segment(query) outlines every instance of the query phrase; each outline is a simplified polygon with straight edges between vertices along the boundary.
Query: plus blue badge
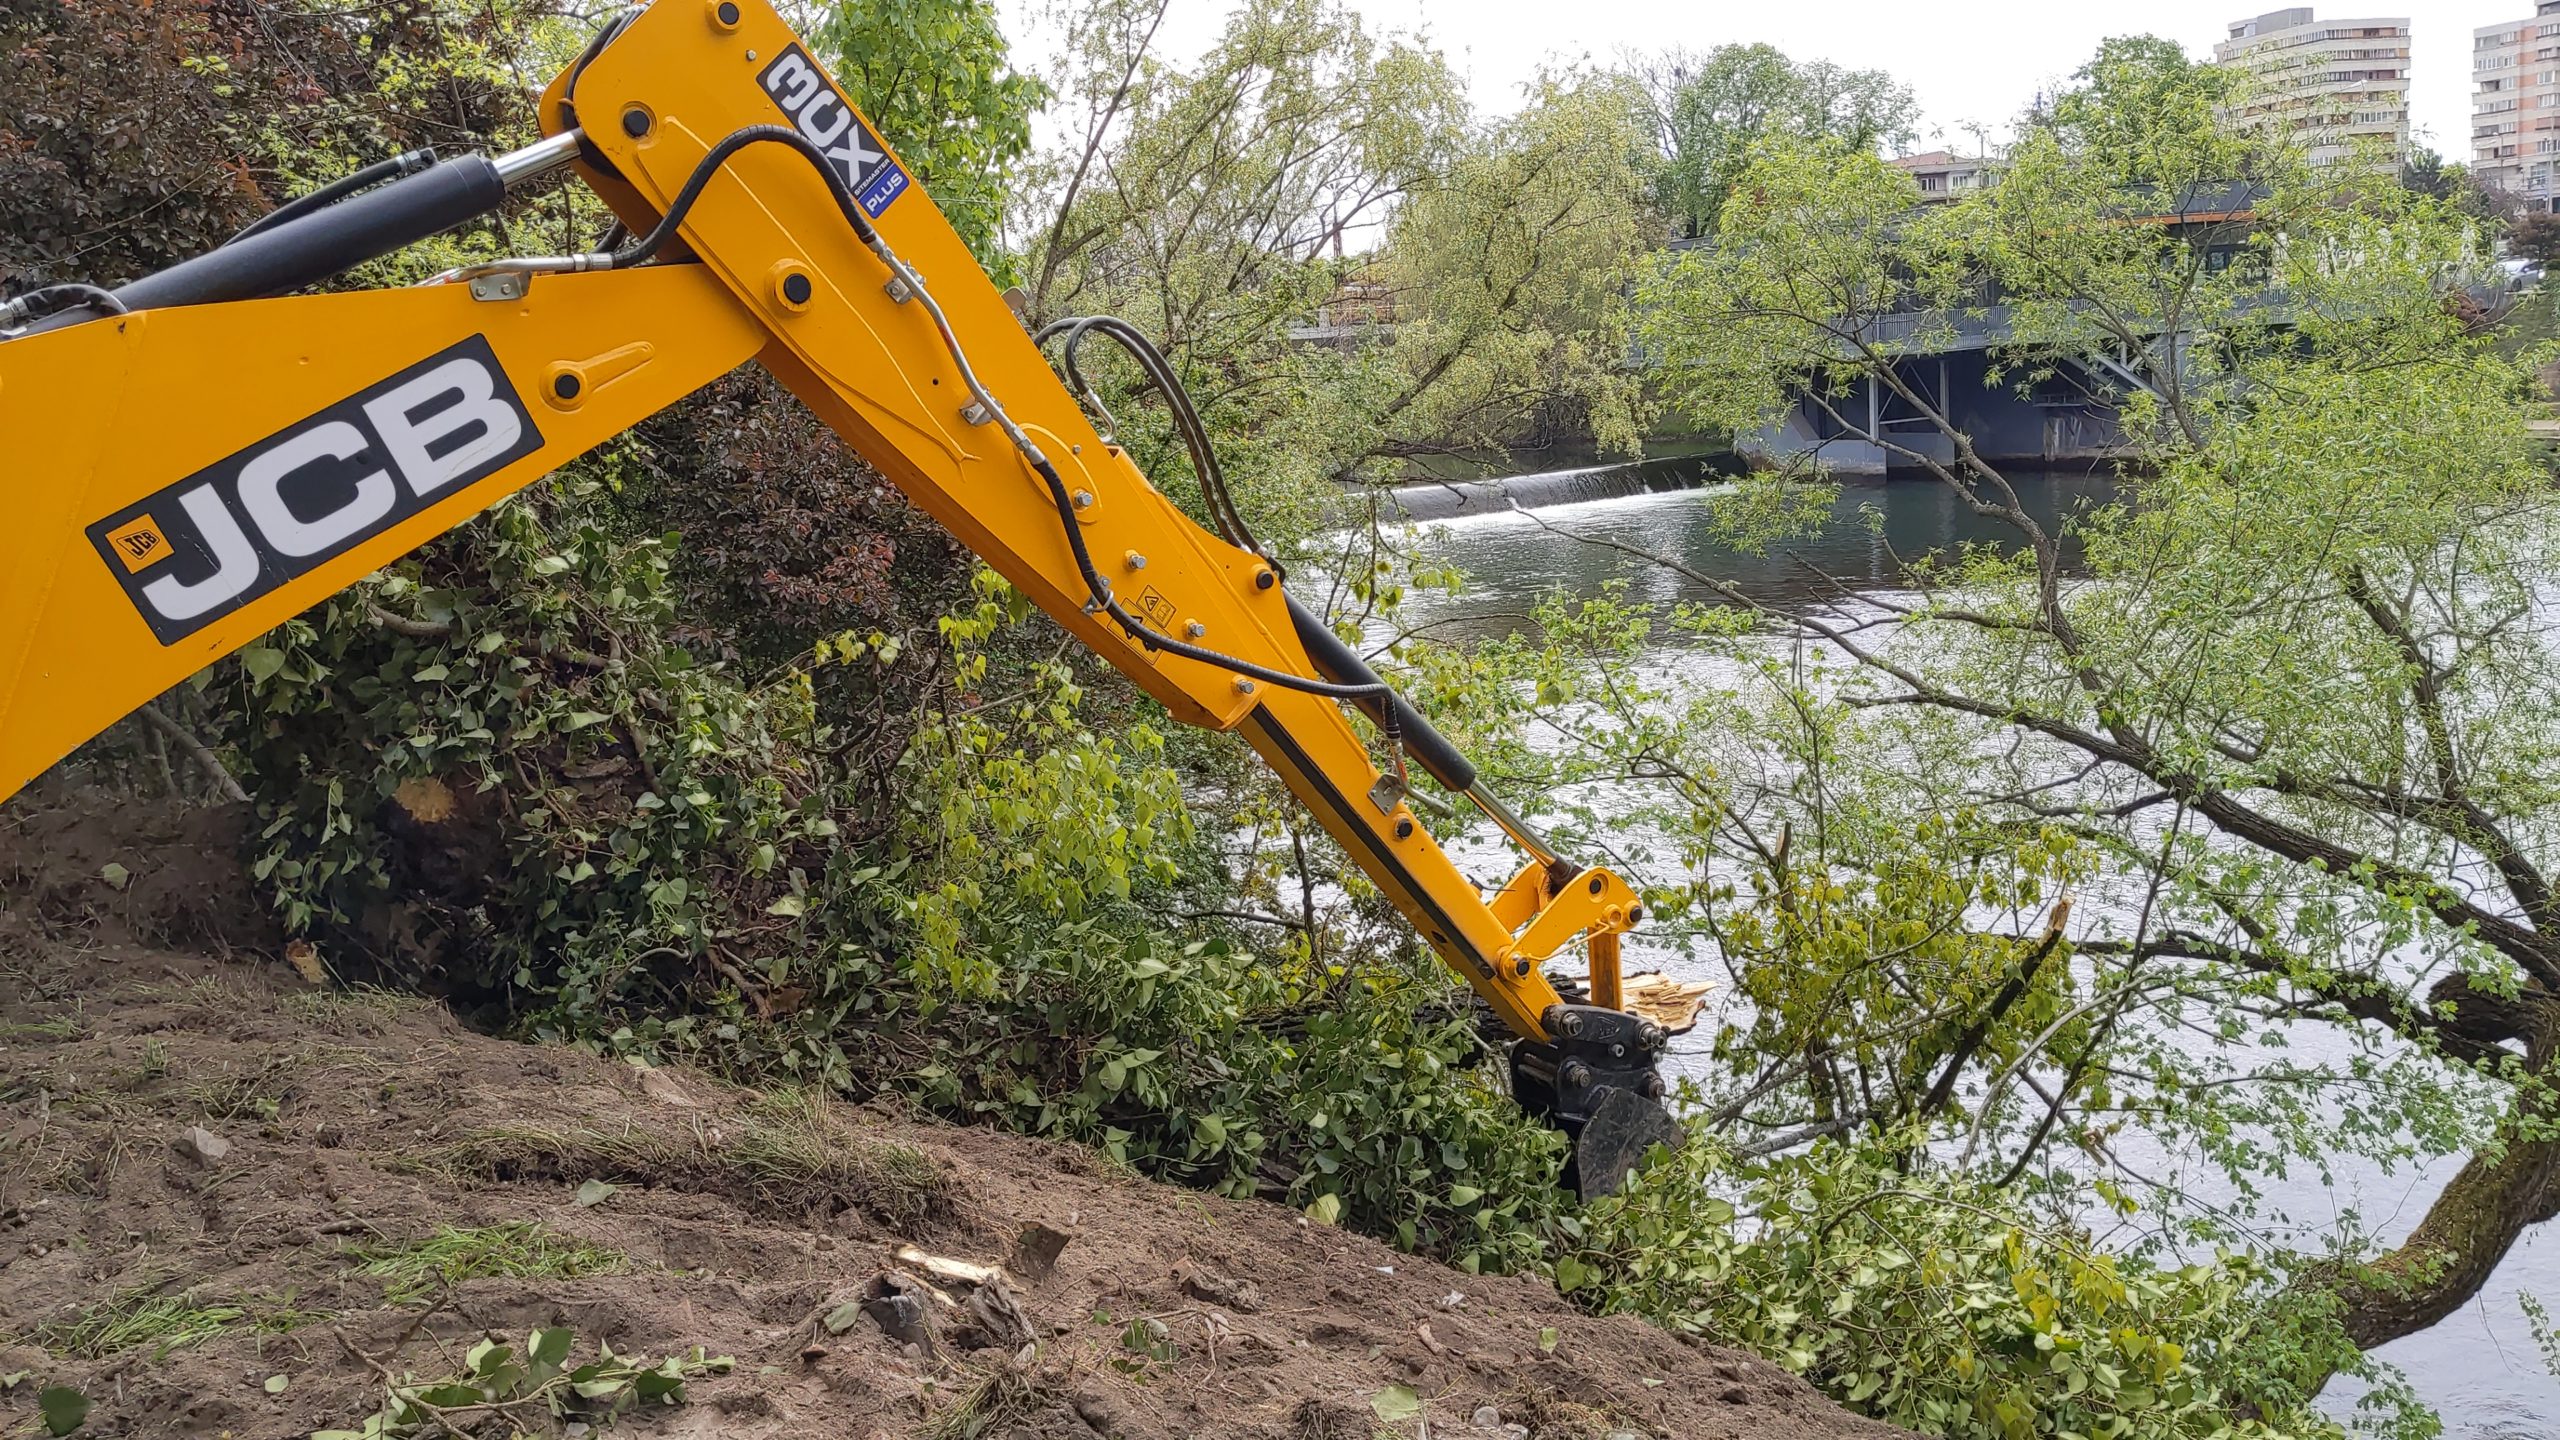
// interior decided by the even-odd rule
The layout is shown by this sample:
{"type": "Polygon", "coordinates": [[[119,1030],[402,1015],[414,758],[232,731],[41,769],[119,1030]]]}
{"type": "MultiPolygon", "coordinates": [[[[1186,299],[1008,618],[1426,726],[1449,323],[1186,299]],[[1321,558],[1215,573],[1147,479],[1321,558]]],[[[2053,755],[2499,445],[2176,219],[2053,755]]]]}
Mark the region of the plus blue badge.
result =
{"type": "Polygon", "coordinates": [[[858,196],[859,202],[868,214],[876,218],[909,186],[909,179],[893,160],[883,164],[874,177],[858,196]]]}

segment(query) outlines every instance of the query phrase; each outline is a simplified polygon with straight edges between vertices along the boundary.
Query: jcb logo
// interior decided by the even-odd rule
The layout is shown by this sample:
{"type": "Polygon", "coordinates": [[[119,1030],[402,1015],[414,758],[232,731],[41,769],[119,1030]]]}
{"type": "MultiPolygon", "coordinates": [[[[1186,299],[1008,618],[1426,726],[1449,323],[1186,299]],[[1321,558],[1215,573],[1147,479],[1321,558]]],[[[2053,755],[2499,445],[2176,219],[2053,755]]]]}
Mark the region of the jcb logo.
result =
{"type": "Polygon", "coordinates": [[[790,117],[798,131],[822,150],[868,215],[876,218],[908,187],[908,178],[854,110],[796,44],[782,51],[758,77],[765,92],[790,117]]]}
{"type": "Polygon", "coordinates": [[[476,335],[89,526],[87,533],[163,645],[173,644],[351,547],[542,447],[543,441],[485,339],[476,335]]]}

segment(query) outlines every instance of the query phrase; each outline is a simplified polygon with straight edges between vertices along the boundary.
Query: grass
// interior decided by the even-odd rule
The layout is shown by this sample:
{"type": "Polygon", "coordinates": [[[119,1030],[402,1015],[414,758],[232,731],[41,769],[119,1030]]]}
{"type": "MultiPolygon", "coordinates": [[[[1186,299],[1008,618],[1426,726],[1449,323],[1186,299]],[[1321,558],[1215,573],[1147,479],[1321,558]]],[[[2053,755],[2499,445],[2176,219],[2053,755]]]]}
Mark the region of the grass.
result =
{"type": "Polygon", "coordinates": [[[405,1008],[421,1003],[419,998],[373,987],[288,992],[274,1002],[286,1014],[312,1028],[372,1035],[384,1034],[405,1008]]]}
{"type": "Polygon", "coordinates": [[[514,1126],[485,1129],[416,1159],[417,1167],[498,1180],[546,1179],[571,1183],[600,1179],[722,1196],[755,1213],[786,1220],[857,1210],[890,1227],[906,1227],[947,1212],[957,1199],[949,1180],[931,1158],[910,1146],[869,1139],[830,1117],[815,1099],[786,1092],[759,1098],[742,1122],[722,1127],[726,1137],[715,1141],[703,1134],[514,1126]]]}
{"type": "Polygon", "coordinates": [[[103,1135],[84,1137],[75,1132],[49,1127],[29,1137],[0,1140],[0,1173],[37,1190],[102,1198],[117,1169],[132,1152],[127,1132],[115,1129],[103,1135]]]}
{"type": "Polygon", "coordinates": [[[485,1278],[574,1278],[619,1272],[629,1264],[621,1252],[559,1236],[534,1223],[522,1222],[479,1228],[440,1227],[433,1235],[419,1239],[349,1247],[353,1273],[381,1280],[387,1304],[401,1305],[420,1299],[467,1280],[485,1278]]]}
{"type": "Polygon", "coordinates": [[[183,1007],[220,1014],[233,1014],[245,1009],[264,1009],[272,1006],[273,998],[231,978],[218,975],[203,975],[192,978],[142,987],[141,994],[183,1007]]]}
{"type": "Polygon", "coordinates": [[[208,1302],[187,1294],[160,1294],[154,1286],[127,1291],[73,1319],[39,1327],[24,1337],[59,1355],[95,1360],[142,1346],[152,1346],[154,1359],[229,1333],[282,1334],[329,1318],[323,1314],[297,1309],[285,1301],[263,1298],[208,1302]]]}
{"type": "Polygon", "coordinates": [[[1524,1376],[1498,1396],[1500,1412],[1508,1419],[1527,1424],[1536,1435],[1596,1436],[1619,1427],[1608,1412],[1570,1400],[1552,1386],[1524,1376]]]}
{"type": "Polygon", "coordinates": [[[0,1023],[0,1043],[28,1040],[76,1041],[87,1037],[88,1031],[84,1021],[76,1014],[42,1021],[0,1023]]]}
{"type": "Polygon", "coordinates": [[[226,1066],[219,1074],[204,1076],[185,1085],[181,1092],[188,1105],[208,1122],[275,1120],[282,1111],[285,1078],[302,1065],[301,1056],[273,1055],[254,1070],[226,1066]]]}
{"type": "Polygon", "coordinates": [[[1014,1423],[1034,1418],[1040,1410],[1061,1398],[1037,1378],[1010,1364],[1003,1364],[980,1379],[920,1432],[920,1440],[978,1440],[1014,1423]]]}

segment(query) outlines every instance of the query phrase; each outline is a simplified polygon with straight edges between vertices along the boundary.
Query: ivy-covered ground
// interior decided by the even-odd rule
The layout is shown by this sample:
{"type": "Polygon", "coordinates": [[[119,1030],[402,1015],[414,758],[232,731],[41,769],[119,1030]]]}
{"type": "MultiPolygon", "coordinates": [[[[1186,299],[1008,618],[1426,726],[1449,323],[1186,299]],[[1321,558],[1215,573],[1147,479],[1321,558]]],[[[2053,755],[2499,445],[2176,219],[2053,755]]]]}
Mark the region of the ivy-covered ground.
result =
{"type": "Polygon", "coordinates": [[[435,1001],[307,984],[245,893],[220,811],[147,818],[103,802],[92,810],[15,816],[0,832],[0,1435],[43,1434],[50,1415],[89,1435],[556,1434],[583,1420],[637,1435],[1031,1437],[1679,1436],[1795,1440],[1903,1433],[1848,1416],[1773,1365],[1638,1322],[1582,1315],[1540,1280],[1465,1275],[1268,1203],[1221,1199],[1133,1178],[1089,1149],[792,1094],[738,1090],[701,1074],[473,1034],[435,1001]],[[1023,1252],[1026,1225],[1066,1237],[1051,1269],[1023,1252]],[[923,1256],[1008,1268],[1000,1282],[936,1267],[923,1256]]]}

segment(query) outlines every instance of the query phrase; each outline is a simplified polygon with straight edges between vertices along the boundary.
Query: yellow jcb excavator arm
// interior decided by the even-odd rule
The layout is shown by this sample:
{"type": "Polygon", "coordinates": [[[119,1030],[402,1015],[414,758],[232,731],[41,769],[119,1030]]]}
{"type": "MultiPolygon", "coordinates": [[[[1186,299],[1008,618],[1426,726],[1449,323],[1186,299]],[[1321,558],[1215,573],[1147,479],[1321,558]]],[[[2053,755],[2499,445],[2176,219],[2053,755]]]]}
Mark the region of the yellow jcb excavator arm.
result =
{"type": "Polygon", "coordinates": [[[0,467],[12,520],[0,533],[0,798],[165,688],[749,359],[762,363],[920,507],[1186,724],[1241,732],[1440,955],[1512,1029],[1515,1093],[1577,1136],[1585,1188],[1610,1189],[1649,1142],[1677,1135],[1655,1101],[1664,1028],[1617,1008],[1617,944],[1642,907],[1621,876],[1567,863],[1480,787],[1469,764],[1300,605],[1265,557],[1202,530],[1105,440],[939,212],[765,0],[660,0],[610,25],[541,99],[545,141],[502,157],[466,156],[309,208],[115,291],[57,285],[0,308],[0,428],[17,442],[0,467]],[[495,262],[399,291],[287,294],[497,207],[509,187],[567,165],[606,199],[634,238],[612,252],[495,262]],[[1530,858],[1489,901],[1463,877],[1414,812],[1400,779],[1405,756],[1487,809],[1530,858]],[[1538,965],[1579,935],[1590,946],[1595,1004],[1566,1004],[1538,965]],[[1377,720],[1395,776],[1384,775],[1341,708],[1348,702],[1377,720]]]}

